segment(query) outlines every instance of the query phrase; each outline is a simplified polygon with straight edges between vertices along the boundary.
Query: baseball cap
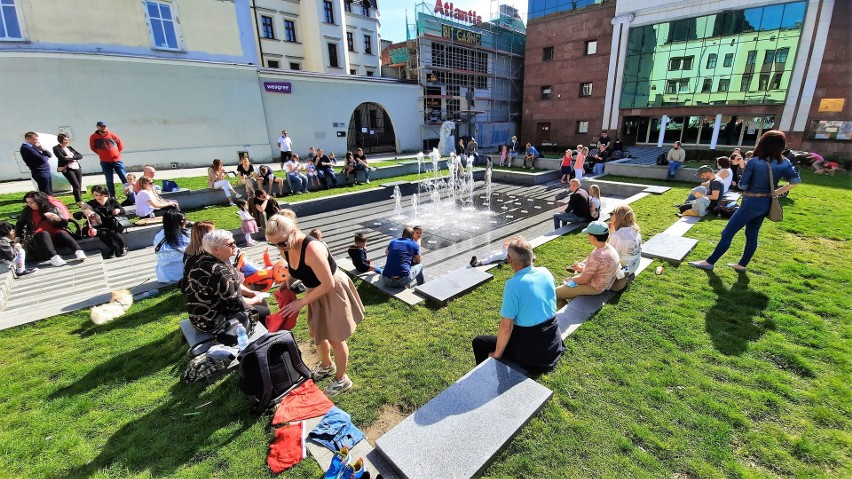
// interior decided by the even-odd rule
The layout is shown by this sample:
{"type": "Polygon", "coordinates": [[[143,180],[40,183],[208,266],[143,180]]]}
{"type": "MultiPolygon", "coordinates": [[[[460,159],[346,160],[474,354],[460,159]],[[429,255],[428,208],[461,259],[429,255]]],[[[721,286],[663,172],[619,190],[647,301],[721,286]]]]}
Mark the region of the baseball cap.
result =
{"type": "Polygon", "coordinates": [[[694,192],[698,192],[702,194],[707,194],[707,189],[703,186],[696,186],[690,191],[694,192]]]}
{"type": "Polygon", "coordinates": [[[592,221],[587,227],[582,230],[582,233],[590,234],[595,235],[599,235],[607,233],[609,229],[606,223],[602,221],[592,221]]]}
{"type": "Polygon", "coordinates": [[[697,172],[695,176],[700,175],[703,173],[714,173],[713,169],[709,166],[707,165],[703,165],[699,167],[697,172]]]}
{"type": "Polygon", "coordinates": [[[98,121],[96,125],[97,127],[106,126],[108,125],[102,121],[98,121]]]}

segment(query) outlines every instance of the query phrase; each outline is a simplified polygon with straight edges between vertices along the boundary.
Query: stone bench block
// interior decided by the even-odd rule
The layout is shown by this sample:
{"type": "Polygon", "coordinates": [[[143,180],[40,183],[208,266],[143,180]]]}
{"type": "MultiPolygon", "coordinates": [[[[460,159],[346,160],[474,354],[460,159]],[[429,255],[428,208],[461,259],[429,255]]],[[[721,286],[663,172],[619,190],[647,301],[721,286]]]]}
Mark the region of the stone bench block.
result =
{"type": "MultiPolygon", "coordinates": [[[[211,340],[215,337],[213,334],[197,330],[191,323],[188,318],[180,321],[180,330],[191,349],[207,340],[207,344],[195,350],[193,356],[203,354],[214,344],[211,340]]],[[[262,324],[258,322],[248,341],[253,342],[269,331],[262,324]]]]}
{"type": "Polygon", "coordinates": [[[376,441],[376,449],[405,477],[410,479],[429,478],[468,478],[478,476],[506,446],[513,437],[540,409],[552,397],[552,391],[499,361],[489,358],[431,400],[376,441]]]}
{"type": "Polygon", "coordinates": [[[477,287],[493,278],[491,274],[476,268],[471,268],[467,267],[449,272],[423,284],[416,287],[414,291],[441,305],[447,304],[450,300],[463,295],[471,291],[477,287]]]}
{"type": "Polygon", "coordinates": [[[699,240],[663,233],[656,235],[642,245],[642,256],[652,258],[665,260],[673,263],[678,264],[693,250],[699,240]]]}

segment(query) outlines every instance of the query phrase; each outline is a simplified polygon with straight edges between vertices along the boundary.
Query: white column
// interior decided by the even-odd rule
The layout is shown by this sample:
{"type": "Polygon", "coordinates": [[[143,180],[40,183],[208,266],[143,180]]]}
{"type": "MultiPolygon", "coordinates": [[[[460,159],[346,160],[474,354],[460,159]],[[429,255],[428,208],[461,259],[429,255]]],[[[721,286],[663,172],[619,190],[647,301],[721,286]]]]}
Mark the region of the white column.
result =
{"type": "Polygon", "coordinates": [[[820,17],[812,47],[811,58],[808,67],[803,89],[801,95],[801,100],[796,115],[792,131],[804,131],[810,114],[810,110],[813,100],[813,95],[816,89],[820,69],[827,41],[827,36],[831,21],[834,4],[834,0],[824,0],[820,13],[820,17]]]}
{"type": "Polygon", "coordinates": [[[716,149],[718,139],[721,127],[722,114],[716,114],[715,118],[711,140],[709,148],[712,150],[716,149]]]}
{"type": "Polygon", "coordinates": [[[669,120],[669,118],[667,115],[663,115],[661,119],[657,145],[659,147],[663,146],[666,127],[669,120]]]}
{"type": "Polygon", "coordinates": [[[629,22],[633,20],[634,14],[615,16],[611,21],[613,28],[613,33],[611,41],[611,46],[603,115],[602,129],[607,130],[617,126],[617,113],[614,115],[616,119],[614,124],[611,122],[612,112],[617,111],[620,97],[619,87],[623,73],[624,56],[626,52],[627,35],[629,22]]]}
{"type": "MultiPolygon", "coordinates": [[[[620,99],[623,86],[624,70],[626,66],[626,52],[628,40],[629,28],[629,19],[621,23],[621,27],[622,31],[620,40],[618,64],[617,72],[621,72],[616,77],[616,81],[614,89],[610,122],[613,128],[618,127],[618,122],[620,107],[620,99]]],[[[630,14],[630,21],[634,17],[630,14]]]]}

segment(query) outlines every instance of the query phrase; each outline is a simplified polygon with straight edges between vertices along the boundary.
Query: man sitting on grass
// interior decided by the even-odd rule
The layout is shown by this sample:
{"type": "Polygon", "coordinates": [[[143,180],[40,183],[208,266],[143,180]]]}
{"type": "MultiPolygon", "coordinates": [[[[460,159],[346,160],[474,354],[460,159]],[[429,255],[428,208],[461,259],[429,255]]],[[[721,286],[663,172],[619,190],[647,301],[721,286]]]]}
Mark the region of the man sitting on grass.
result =
{"type": "Polygon", "coordinates": [[[564,349],[558,324],[555,318],[556,308],[556,298],[553,275],[545,268],[532,266],[533,252],[530,243],[520,236],[511,240],[508,246],[508,263],[515,273],[506,283],[503,294],[500,323],[497,336],[482,335],[473,339],[472,346],[477,365],[490,357],[497,359],[505,358],[515,362],[533,374],[537,374],[551,371],[556,365],[564,349]]]}

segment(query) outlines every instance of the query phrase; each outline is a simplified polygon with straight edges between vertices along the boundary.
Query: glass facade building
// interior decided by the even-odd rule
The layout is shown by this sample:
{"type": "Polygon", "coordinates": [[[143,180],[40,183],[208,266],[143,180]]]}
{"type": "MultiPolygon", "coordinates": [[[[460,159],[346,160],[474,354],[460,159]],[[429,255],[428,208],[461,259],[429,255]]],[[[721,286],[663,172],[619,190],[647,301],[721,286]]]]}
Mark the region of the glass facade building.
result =
{"type": "Polygon", "coordinates": [[[780,104],[785,101],[804,21],[807,1],[801,1],[762,7],[730,11],[632,28],[629,34],[620,105],[622,109],[657,107],[780,104]]]}
{"type": "Polygon", "coordinates": [[[528,5],[528,20],[558,12],[579,9],[594,5],[600,4],[612,0],[529,0],[528,5]]]}

